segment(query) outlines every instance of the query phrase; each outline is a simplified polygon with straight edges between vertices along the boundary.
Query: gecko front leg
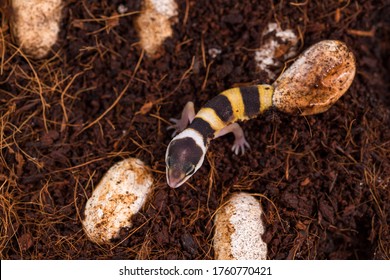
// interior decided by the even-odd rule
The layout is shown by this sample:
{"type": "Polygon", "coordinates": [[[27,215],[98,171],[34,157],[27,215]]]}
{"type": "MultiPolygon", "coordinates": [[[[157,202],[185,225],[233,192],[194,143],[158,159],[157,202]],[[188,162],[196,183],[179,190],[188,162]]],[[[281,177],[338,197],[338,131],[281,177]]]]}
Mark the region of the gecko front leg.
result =
{"type": "Polygon", "coordinates": [[[185,106],[182,112],[181,117],[180,119],[170,118],[169,120],[174,123],[174,124],[166,128],[169,130],[173,129],[174,131],[172,135],[172,137],[173,137],[185,129],[188,125],[188,124],[192,122],[195,116],[195,114],[194,103],[190,101],[185,106]]]}
{"type": "Polygon", "coordinates": [[[243,130],[242,129],[238,123],[232,123],[219,131],[215,134],[214,139],[229,133],[232,132],[236,138],[232,147],[232,150],[237,156],[240,151],[243,155],[245,152],[245,148],[250,148],[250,144],[246,141],[243,130]]]}

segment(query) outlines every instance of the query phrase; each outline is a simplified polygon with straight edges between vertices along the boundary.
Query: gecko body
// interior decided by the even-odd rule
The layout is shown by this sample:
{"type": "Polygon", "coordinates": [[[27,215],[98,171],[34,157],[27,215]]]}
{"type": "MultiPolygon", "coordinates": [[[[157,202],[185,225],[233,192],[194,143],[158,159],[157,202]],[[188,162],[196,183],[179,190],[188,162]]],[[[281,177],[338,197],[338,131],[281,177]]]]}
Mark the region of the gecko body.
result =
{"type": "Polygon", "coordinates": [[[254,118],[268,110],[273,105],[272,100],[274,89],[271,85],[258,85],[254,86],[231,88],[223,92],[211,99],[195,114],[194,106],[192,102],[188,102],[182,112],[181,119],[170,119],[175,124],[169,127],[169,129],[174,129],[174,137],[169,144],[166,153],[166,167],[167,181],[170,187],[174,188],[178,187],[187,181],[202,165],[209,144],[211,140],[231,132],[235,135],[235,139],[232,149],[236,154],[245,152],[245,148],[249,148],[249,144],[246,140],[242,129],[237,122],[254,118]]]}

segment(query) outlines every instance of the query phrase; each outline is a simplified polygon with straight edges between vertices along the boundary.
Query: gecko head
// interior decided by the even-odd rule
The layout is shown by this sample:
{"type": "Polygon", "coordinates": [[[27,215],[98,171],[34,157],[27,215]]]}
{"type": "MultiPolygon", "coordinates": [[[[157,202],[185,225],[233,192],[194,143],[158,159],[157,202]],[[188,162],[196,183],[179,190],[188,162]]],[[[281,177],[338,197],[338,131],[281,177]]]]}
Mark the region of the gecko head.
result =
{"type": "Polygon", "coordinates": [[[166,163],[166,173],[168,185],[172,188],[177,188],[187,181],[202,165],[206,151],[206,147],[202,137],[197,131],[190,129],[186,129],[171,140],[168,146],[165,159],[166,163]]]}

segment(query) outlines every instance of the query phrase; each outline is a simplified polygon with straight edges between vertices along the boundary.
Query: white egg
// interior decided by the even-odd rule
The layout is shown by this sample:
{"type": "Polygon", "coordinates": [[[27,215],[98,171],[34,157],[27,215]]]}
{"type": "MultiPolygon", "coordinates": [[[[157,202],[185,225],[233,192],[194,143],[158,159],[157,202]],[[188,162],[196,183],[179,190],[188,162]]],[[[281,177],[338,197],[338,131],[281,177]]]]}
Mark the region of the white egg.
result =
{"type": "Polygon", "coordinates": [[[113,238],[117,238],[121,227],[132,227],[131,219],[133,215],[137,213],[146,201],[153,182],[152,176],[150,172],[143,162],[138,159],[130,158],[119,162],[112,166],[103,177],[89,199],[86,204],[84,215],[83,226],[85,232],[91,241],[98,243],[107,243],[113,238]]]}
{"type": "Polygon", "coordinates": [[[322,113],[330,108],[349,88],[354,78],[356,71],[356,64],[354,55],[344,42],[334,40],[325,40],[317,43],[305,50],[287,70],[280,75],[273,85],[275,89],[273,97],[273,104],[279,110],[290,114],[307,115],[322,113]]]}
{"type": "Polygon", "coordinates": [[[62,9],[62,0],[13,0],[12,3],[13,14],[12,21],[12,29],[18,44],[25,53],[31,55],[36,58],[41,58],[47,55],[51,48],[56,42],[60,28],[60,24],[62,9]]]}
{"type": "Polygon", "coordinates": [[[267,255],[267,244],[261,239],[264,232],[264,227],[261,217],[262,213],[262,209],[259,201],[250,194],[241,192],[232,195],[230,199],[219,209],[215,217],[215,230],[213,243],[215,254],[215,259],[222,260],[265,260],[267,255]]]}
{"type": "Polygon", "coordinates": [[[178,6],[175,0],[144,0],[142,9],[140,15],[136,20],[136,25],[140,39],[140,44],[148,56],[153,58],[158,56],[158,52],[165,39],[173,35],[172,25],[176,20],[177,22],[178,6]]]}

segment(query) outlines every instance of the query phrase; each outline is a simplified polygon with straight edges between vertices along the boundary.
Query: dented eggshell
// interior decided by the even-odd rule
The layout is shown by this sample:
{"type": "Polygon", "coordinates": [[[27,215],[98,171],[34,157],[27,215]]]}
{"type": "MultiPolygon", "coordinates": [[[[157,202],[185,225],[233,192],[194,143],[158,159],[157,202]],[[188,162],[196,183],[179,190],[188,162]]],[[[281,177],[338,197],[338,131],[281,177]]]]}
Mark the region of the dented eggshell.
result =
{"type": "Polygon", "coordinates": [[[248,193],[236,193],[219,209],[215,217],[215,231],[213,243],[215,254],[215,259],[222,260],[265,260],[267,255],[267,245],[262,239],[262,235],[265,231],[261,217],[262,213],[262,209],[258,200],[248,193]]]}
{"type": "Polygon", "coordinates": [[[353,54],[344,43],[336,40],[323,40],[312,46],[302,53],[294,63],[284,72],[279,77],[273,84],[275,89],[273,97],[273,103],[276,108],[286,113],[302,115],[308,115],[320,113],[329,109],[349,88],[354,78],[356,70],[355,58],[353,54]]]}
{"type": "Polygon", "coordinates": [[[138,212],[145,202],[150,191],[153,180],[151,174],[143,162],[138,159],[130,158],[117,163],[109,169],[103,177],[87,202],[82,223],[85,232],[91,241],[98,243],[107,243],[112,239],[117,237],[121,228],[126,227],[131,227],[131,217],[138,212]]]}
{"type": "Polygon", "coordinates": [[[12,7],[13,11],[12,18],[12,29],[17,42],[23,51],[27,54],[31,55],[36,58],[42,58],[47,55],[57,40],[60,27],[61,15],[63,6],[61,0],[12,0],[12,7]]]}

